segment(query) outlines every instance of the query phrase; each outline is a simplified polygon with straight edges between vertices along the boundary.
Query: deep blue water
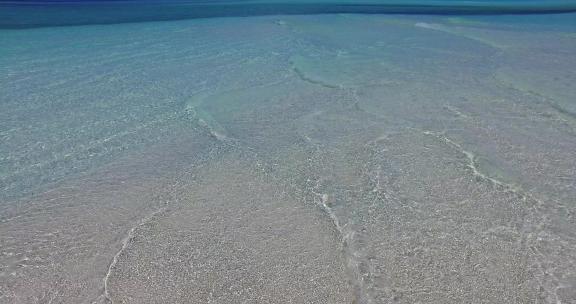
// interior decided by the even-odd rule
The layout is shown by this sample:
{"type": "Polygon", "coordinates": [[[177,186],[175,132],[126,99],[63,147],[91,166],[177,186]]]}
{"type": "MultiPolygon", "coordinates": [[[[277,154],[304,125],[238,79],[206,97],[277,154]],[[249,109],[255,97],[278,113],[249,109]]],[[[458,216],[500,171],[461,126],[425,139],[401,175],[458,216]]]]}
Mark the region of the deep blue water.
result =
{"type": "Polygon", "coordinates": [[[475,15],[566,13],[576,11],[576,0],[566,0],[540,1],[534,0],[508,0],[504,1],[490,0],[469,1],[449,0],[430,1],[402,0],[321,0],[317,1],[307,0],[288,1],[272,0],[267,1],[249,0],[171,0],[167,1],[155,0],[0,0],[0,28],[14,28],[90,24],[102,24],[214,17],[292,14],[360,13],[365,14],[433,14],[456,15],[460,14],[475,15]]]}

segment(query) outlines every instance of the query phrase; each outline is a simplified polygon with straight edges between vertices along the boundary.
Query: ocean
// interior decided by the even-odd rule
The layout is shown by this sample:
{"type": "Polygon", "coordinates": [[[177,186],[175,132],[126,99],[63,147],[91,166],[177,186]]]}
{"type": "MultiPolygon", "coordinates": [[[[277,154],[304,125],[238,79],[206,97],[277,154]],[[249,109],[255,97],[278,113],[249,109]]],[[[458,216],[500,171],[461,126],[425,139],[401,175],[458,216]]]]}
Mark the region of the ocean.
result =
{"type": "Polygon", "coordinates": [[[526,303],[576,303],[576,44],[576,2],[570,1],[272,1],[0,1],[0,303],[526,303]]]}

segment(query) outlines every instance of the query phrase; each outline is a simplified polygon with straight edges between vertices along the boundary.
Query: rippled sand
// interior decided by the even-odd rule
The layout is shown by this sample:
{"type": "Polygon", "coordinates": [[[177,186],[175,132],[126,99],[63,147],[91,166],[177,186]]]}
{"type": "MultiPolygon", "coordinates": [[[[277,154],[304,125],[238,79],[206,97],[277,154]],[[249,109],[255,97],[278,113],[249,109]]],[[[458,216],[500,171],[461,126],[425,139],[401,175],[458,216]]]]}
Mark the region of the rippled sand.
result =
{"type": "Polygon", "coordinates": [[[471,18],[467,17],[323,15],[204,19],[186,21],[0,31],[0,303],[535,303],[576,303],[576,85],[576,40],[573,29],[542,26],[528,17],[471,18]]]}

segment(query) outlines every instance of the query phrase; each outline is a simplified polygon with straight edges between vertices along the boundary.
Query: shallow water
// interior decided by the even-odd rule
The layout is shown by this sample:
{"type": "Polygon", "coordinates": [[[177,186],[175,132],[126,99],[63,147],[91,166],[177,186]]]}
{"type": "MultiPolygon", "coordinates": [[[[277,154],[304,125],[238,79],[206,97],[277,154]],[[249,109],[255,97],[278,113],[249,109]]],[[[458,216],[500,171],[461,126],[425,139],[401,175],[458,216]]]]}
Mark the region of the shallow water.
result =
{"type": "Polygon", "coordinates": [[[576,303],[576,102],[576,31],[573,14],[500,16],[366,15],[336,14],[332,15],[237,17],[155,22],[0,30],[0,303],[576,303]]]}

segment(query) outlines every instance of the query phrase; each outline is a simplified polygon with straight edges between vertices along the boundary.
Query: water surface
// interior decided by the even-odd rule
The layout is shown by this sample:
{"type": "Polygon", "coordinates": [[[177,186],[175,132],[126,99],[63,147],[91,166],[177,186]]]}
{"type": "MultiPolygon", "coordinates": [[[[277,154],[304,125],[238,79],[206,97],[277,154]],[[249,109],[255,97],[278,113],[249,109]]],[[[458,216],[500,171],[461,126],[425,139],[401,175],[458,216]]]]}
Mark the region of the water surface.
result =
{"type": "MultiPolygon", "coordinates": [[[[53,23],[2,23],[6,27],[29,27],[0,31],[0,303],[576,303],[576,159],[576,86],[576,15],[570,13],[541,15],[321,14],[209,18],[155,22],[106,22],[96,12],[81,26],[63,26],[79,16],[55,10],[70,17],[61,22],[24,14],[22,20],[48,20],[53,23]]],[[[0,13],[18,15],[11,4],[0,13]]]]}

